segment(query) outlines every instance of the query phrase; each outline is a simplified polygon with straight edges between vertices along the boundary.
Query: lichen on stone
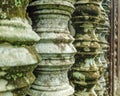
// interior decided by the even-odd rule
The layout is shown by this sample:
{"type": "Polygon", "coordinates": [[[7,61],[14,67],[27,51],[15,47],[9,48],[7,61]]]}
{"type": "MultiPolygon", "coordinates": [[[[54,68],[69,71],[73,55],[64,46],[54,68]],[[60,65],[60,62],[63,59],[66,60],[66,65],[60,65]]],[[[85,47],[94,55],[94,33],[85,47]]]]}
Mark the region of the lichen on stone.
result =
{"type": "Polygon", "coordinates": [[[25,19],[26,17],[26,10],[23,9],[26,9],[28,2],[28,0],[0,0],[0,18],[3,19],[10,19],[15,17],[19,17],[25,19]]]}

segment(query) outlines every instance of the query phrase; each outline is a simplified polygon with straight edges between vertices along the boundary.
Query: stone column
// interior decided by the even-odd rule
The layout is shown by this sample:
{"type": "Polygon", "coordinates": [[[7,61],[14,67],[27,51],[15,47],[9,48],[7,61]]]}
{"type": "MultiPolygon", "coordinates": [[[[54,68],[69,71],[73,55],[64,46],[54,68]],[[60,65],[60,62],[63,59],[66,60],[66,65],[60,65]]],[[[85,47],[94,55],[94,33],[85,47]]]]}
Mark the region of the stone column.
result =
{"type": "Polygon", "coordinates": [[[99,68],[101,75],[100,79],[97,84],[95,89],[98,96],[108,96],[108,92],[106,91],[108,91],[107,82],[109,82],[108,71],[109,60],[108,59],[108,55],[107,53],[109,49],[108,37],[110,30],[109,31],[110,26],[108,16],[104,8],[103,9],[103,4],[104,4],[105,7],[107,5],[103,3],[106,2],[108,0],[99,0],[101,1],[100,4],[101,11],[100,20],[96,30],[97,37],[99,41],[98,42],[101,46],[101,54],[98,56],[96,57],[99,58],[95,60],[101,59],[99,60],[101,61],[100,64],[101,62],[103,66],[100,67],[99,65],[99,68]],[[107,80],[106,78],[107,76],[107,80]]]}
{"type": "Polygon", "coordinates": [[[98,42],[98,41],[97,37],[95,33],[96,27],[99,21],[99,17],[101,12],[99,4],[100,3],[96,0],[77,0],[76,4],[75,2],[75,7],[76,9],[74,13],[73,12],[72,22],[73,20],[73,25],[76,31],[75,36],[75,40],[74,44],[77,50],[77,54],[75,56],[75,63],[72,68],[72,69],[69,74],[69,79],[70,77],[71,82],[75,88],[75,91],[74,96],[97,96],[94,90],[94,86],[95,86],[100,76],[99,71],[99,69],[96,62],[95,61],[95,57],[100,53],[99,48],[100,50],[100,45],[98,42]]]}
{"type": "Polygon", "coordinates": [[[68,80],[67,73],[68,69],[71,67],[74,62],[74,55],[76,51],[72,43],[74,39],[73,38],[70,34],[69,30],[68,29],[68,22],[71,16],[71,14],[74,10],[74,5],[73,7],[74,1],[75,0],[33,0],[30,4],[28,10],[33,23],[33,28],[38,34],[41,38],[40,42],[37,44],[35,46],[38,53],[41,54],[43,60],[39,64],[35,71],[35,74],[37,78],[33,84],[30,91],[32,96],[68,96],[72,94],[73,94],[74,90],[73,89],[70,85],[68,80]]]}
{"type": "Polygon", "coordinates": [[[106,31],[105,25],[106,27],[105,21],[106,23],[105,16],[105,11],[102,6],[102,4],[103,0],[98,0],[101,2],[99,4],[101,12],[99,19],[100,17],[100,20],[97,26],[96,31],[97,37],[99,41],[98,42],[100,45],[101,46],[100,49],[101,52],[100,55],[99,54],[96,58],[96,63],[97,63],[102,66],[98,66],[99,68],[99,69],[101,76],[99,80],[96,85],[95,90],[98,96],[103,96],[103,95],[105,91],[106,82],[104,76],[105,71],[107,67],[107,61],[105,57],[105,52],[107,48],[109,48],[108,44],[107,43],[109,42],[107,42],[105,37],[107,32],[106,31]],[[99,61],[101,62],[98,62],[99,61]]]}
{"type": "Polygon", "coordinates": [[[105,32],[104,30],[105,36],[106,44],[108,47],[103,49],[104,54],[106,61],[107,61],[105,67],[106,65],[105,74],[104,72],[104,77],[106,81],[106,84],[105,89],[104,96],[109,96],[110,95],[109,92],[110,85],[110,81],[109,78],[110,80],[109,74],[110,76],[110,69],[109,71],[110,66],[110,62],[108,58],[110,53],[109,54],[110,49],[110,45],[108,40],[110,35],[110,19],[109,21],[110,17],[110,13],[111,5],[111,0],[103,0],[102,5],[104,9],[105,13],[105,19],[104,26],[105,32]]]}
{"type": "Polygon", "coordinates": [[[35,78],[32,72],[37,65],[39,57],[37,56],[34,48],[32,45],[37,41],[39,41],[40,37],[33,31],[26,18],[26,7],[28,3],[28,0],[0,0],[0,96],[25,96],[28,90],[28,89],[35,79],[35,78]]]}

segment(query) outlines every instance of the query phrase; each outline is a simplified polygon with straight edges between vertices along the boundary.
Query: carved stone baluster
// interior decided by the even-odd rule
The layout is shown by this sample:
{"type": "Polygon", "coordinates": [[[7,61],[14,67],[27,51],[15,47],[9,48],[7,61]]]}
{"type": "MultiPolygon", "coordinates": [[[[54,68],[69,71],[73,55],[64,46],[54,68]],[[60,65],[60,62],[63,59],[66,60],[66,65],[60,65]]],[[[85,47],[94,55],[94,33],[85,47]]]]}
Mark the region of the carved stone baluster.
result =
{"type": "Polygon", "coordinates": [[[106,26],[108,26],[104,23],[106,23],[105,15],[106,15],[105,11],[102,6],[102,4],[103,0],[100,0],[100,3],[99,3],[101,11],[100,20],[97,26],[96,31],[97,37],[99,41],[97,42],[102,46],[100,47],[101,53],[101,54],[96,57],[96,64],[98,62],[98,65],[99,63],[103,65],[102,66],[98,66],[99,68],[99,70],[101,74],[101,76],[97,84],[96,83],[96,87],[95,90],[98,96],[103,96],[106,88],[105,85],[106,87],[106,82],[104,76],[107,66],[107,61],[105,57],[105,53],[108,48],[109,48],[108,43],[105,37],[107,33],[105,25],[106,26]],[[97,61],[101,61],[99,62],[97,61]]]}
{"type": "Polygon", "coordinates": [[[32,45],[37,41],[39,41],[40,37],[33,31],[26,18],[26,9],[28,2],[29,4],[28,0],[18,0],[20,1],[12,0],[0,0],[0,96],[25,96],[30,86],[33,82],[35,78],[32,72],[37,65],[38,61],[38,57],[36,54],[35,50],[32,45]]]}
{"type": "Polygon", "coordinates": [[[101,44],[101,49],[102,53],[96,58],[99,58],[103,66],[102,70],[101,71],[101,75],[100,80],[99,80],[97,85],[95,89],[96,89],[96,92],[98,96],[108,96],[108,92],[107,92],[108,90],[106,81],[108,81],[108,77],[107,75],[107,80],[105,76],[106,72],[108,75],[108,66],[109,62],[107,53],[109,49],[109,47],[108,38],[107,38],[109,34],[109,25],[110,27],[109,22],[109,20],[106,12],[102,6],[102,4],[106,1],[104,0],[100,0],[101,2],[100,4],[101,8],[100,6],[101,10],[100,21],[97,28],[96,33],[97,35],[98,33],[97,37],[99,41],[100,46],[101,44]]]}
{"type": "Polygon", "coordinates": [[[33,24],[33,29],[38,33],[41,38],[40,42],[39,43],[35,45],[37,52],[40,53],[43,60],[40,62],[38,67],[36,68],[35,73],[37,78],[35,82],[33,84],[31,88],[30,92],[32,96],[67,96],[72,95],[74,91],[72,87],[70,85],[68,80],[67,73],[68,69],[71,67],[74,62],[74,55],[76,51],[72,43],[74,39],[73,38],[70,34],[69,30],[68,29],[68,22],[74,10],[74,5],[73,7],[74,1],[75,0],[33,0],[30,4],[28,9],[30,17],[32,18],[33,24]]]}
{"type": "Polygon", "coordinates": [[[75,91],[74,96],[96,96],[96,94],[94,90],[94,86],[95,86],[97,82],[99,77],[100,77],[99,71],[95,61],[95,57],[100,53],[99,48],[100,50],[100,44],[98,44],[98,40],[96,35],[95,32],[97,23],[98,25],[99,20],[99,16],[101,11],[99,7],[99,2],[95,0],[91,1],[92,0],[77,0],[76,4],[75,2],[75,7],[76,9],[74,13],[73,14],[72,20],[74,28],[75,28],[76,32],[75,36],[75,40],[74,44],[77,50],[77,54],[75,56],[75,63],[72,68],[69,74],[69,79],[70,77],[71,82],[75,88],[75,91]]]}
{"type": "MultiPolygon", "coordinates": [[[[105,38],[107,42],[108,40],[108,38],[110,34],[110,22],[109,17],[110,19],[109,15],[110,17],[110,11],[111,5],[110,7],[111,3],[110,5],[111,1],[112,0],[103,0],[103,1],[102,5],[104,9],[106,14],[105,17],[106,21],[105,19],[105,25],[106,31],[105,38]]],[[[104,76],[106,81],[106,87],[105,85],[106,89],[104,93],[104,96],[109,96],[109,92],[108,94],[109,90],[109,84],[110,86],[109,81],[110,83],[109,78],[109,70],[110,72],[109,67],[109,63],[108,54],[110,50],[107,48],[105,51],[105,56],[107,63],[106,62],[107,66],[104,76]]],[[[108,41],[107,44],[109,45],[108,41]]]]}

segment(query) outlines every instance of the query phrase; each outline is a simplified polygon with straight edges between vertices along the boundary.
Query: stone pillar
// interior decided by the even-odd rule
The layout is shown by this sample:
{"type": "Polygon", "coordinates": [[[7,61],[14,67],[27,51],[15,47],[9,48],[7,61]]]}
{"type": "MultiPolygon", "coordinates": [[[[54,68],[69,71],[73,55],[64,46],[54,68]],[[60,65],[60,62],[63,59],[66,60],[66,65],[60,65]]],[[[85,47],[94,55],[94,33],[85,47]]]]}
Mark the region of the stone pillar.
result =
{"type": "Polygon", "coordinates": [[[100,21],[97,27],[96,31],[97,37],[99,41],[98,42],[101,46],[101,54],[96,58],[99,58],[103,66],[101,67],[99,66],[100,71],[101,75],[100,80],[99,80],[95,89],[98,96],[108,96],[108,89],[107,85],[109,86],[108,84],[109,80],[108,73],[109,75],[108,70],[109,61],[108,58],[108,53],[109,47],[108,38],[110,30],[109,17],[108,19],[107,11],[109,10],[105,11],[106,10],[102,7],[104,6],[105,7],[107,5],[107,6],[110,4],[106,4],[104,3],[109,0],[100,0],[101,1],[100,6],[101,10],[100,21]]]}
{"type": "Polygon", "coordinates": [[[110,81],[109,78],[110,80],[109,74],[110,76],[110,69],[109,71],[110,67],[110,62],[108,58],[110,53],[109,54],[110,50],[110,45],[108,41],[108,37],[110,36],[110,19],[109,21],[110,17],[110,13],[111,5],[111,0],[103,0],[102,5],[104,9],[105,13],[105,14],[104,18],[105,16],[104,29],[106,31],[102,31],[105,33],[102,33],[106,35],[105,36],[106,43],[105,43],[108,47],[103,49],[104,54],[106,61],[107,61],[105,66],[106,66],[105,70],[104,77],[106,81],[105,92],[104,91],[104,96],[109,96],[110,95],[109,92],[110,85],[110,81]]]}
{"type": "Polygon", "coordinates": [[[71,16],[71,14],[74,10],[74,5],[73,7],[74,1],[75,0],[33,0],[30,4],[28,9],[30,17],[32,18],[33,26],[33,28],[38,34],[41,38],[40,42],[37,44],[35,46],[38,53],[41,54],[43,60],[39,64],[35,71],[35,74],[37,78],[33,84],[31,88],[30,92],[32,96],[68,96],[72,94],[73,94],[74,90],[73,89],[70,85],[68,80],[67,73],[68,69],[71,67],[74,62],[74,55],[76,51],[72,43],[74,39],[73,38],[70,34],[69,30],[68,29],[68,22],[71,16]]]}
{"type": "Polygon", "coordinates": [[[99,59],[101,61],[97,63],[103,64],[102,65],[97,67],[99,67],[99,70],[101,74],[101,76],[97,84],[95,89],[98,96],[106,96],[108,95],[104,95],[106,88],[106,81],[104,76],[106,71],[108,67],[108,62],[109,64],[107,57],[108,59],[106,52],[108,51],[109,47],[109,46],[108,42],[106,38],[108,33],[109,33],[108,30],[109,25],[108,20],[108,18],[106,18],[106,13],[103,7],[102,6],[103,0],[100,0],[100,6],[101,12],[99,24],[97,26],[96,31],[97,37],[99,41],[98,42],[100,45],[101,46],[100,49],[101,52],[99,56],[97,56],[96,63],[99,59]]]}
{"type": "Polygon", "coordinates": [[[0,96],[25,96],[26,92],[27,94],[28,89],[33,82],[35,78],[32,72],[37,65],[39,57],[37,56],[34,48],[32,45],[37,41],[39,41],[40,37],[33,31],[26,18],[26,7],[28,3],[28,0],[5,0],[0,0],[0,55],[1,53],[0,60],[0,96]]]}
{"type": "Polygon", "coordinates": [[[100,45],[98,42],[98,40],[96,34],[95,35],[96,25],[97,25],[99,21],[99,17],[101,12],[99,4],[99,2],[95,0],[77,0],[77,1],[75,5],[76,10],[75,11],[73,14],[72,21],[73,21],[73,25],[76,31],[75,36],[75,40],[74,44],[77,50],[77,54],[75,56],[75,63],[72,68],[69,74],[69,79],[70,77],[71,82],[75,88],[75,91],[74,96],[97,96],[94,90],[94,86],[95,86],[100,76],[99,71],[99,69],[96,62],[95,61],[95,57],[100,53],[99,48],[100,50],[100,45]]]}

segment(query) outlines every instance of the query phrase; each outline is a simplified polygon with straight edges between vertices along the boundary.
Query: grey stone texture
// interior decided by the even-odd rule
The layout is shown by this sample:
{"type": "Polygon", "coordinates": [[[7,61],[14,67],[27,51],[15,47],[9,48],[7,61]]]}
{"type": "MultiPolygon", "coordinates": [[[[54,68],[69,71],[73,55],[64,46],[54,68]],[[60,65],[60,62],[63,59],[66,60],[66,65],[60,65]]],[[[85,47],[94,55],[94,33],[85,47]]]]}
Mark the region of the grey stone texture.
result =
{"type": "MultiPolygon", "coordinates": [[[[72,20],[73,24],[72,24],[75,29],[75,37],[74,46],[76,47],[77,51],[76,55],[75,56],[75,63],[69,73],[69,77],[72,85],[74,86],[75,90],[74,96],[97,96],[96,92],[95,91],[95,87],[101,74],[100,75],[99,66],[103,65],[98,63],[100,63],[101,62],[96,62],[96,57],[101,53],[100,49],[101,47],[99,41],[97,37],[96,30],[97,26],[95,25],[98,25],[100,20],[101,11],[100,6],[100,1],[94,0],[77,0],[77,1],[75,4],[75,11],[72,16],[72,20]]],[[[101,59],[99,58],[97,58],[97,59],[101,59]]]]}
{"type": "Polygon", "coordinates": [[[99,41],[98,41],[100,45],[100,49],[99,50],[101,51],[100,55],[97,56],[96,61],[96,62],[98,65],[101,76],[97,84],[95,89],[98,96],[109,96],[108,92],[109,92],[108,88],[109,84],[108,77],[109,79],[108,74],[108,68],[110,63],[109,62],[108,56],[108,52],[110,48],[110,44],[108,42],[108,37],[110,34],[110,25],[108,16],[108,12],[110,9],[108,8],[109,4],[108,0],[101,0],[100,3],[100,7],[101,11],[99,24],[98,25],[96,29],[96,31],[97,37],[99,41]]]}
{"type": "Polygon", "coordinates": [[[1,0],[0,3],[0,96],[25,96],[27,93],[30,86],[33,82],[35,79],[35,78],[32,72],[37,65],[37,64],[40,59],[37,54],[33,46],[34,43],[40,40],[40,37],[33,31],[26,18],[26,9],[27,5],[29,2],[25,0],[19,0],[19,2],[15,0],[1,0]]]}
{"type": "Polygon", "coordinates": [[[68,69],[71,67],[74,62],[74,55],[76,51],[72,43],[74,39],[73,38],[70,34],[69,30],[68,29],[68,22],[70,19],[71,15],[74,10],[74,6],[73,5],[75,1],[73,0],[33,0],[35,1],[31,1],[31,2],[28,9],[30,17],[31,17],[32,21],[33,24],[32,24],[34,31],[36,31],[37,32],[41,39],[35,46],[36,49],[39,54],[41,55],[42,59],[35,71],[35,74],[37,78],[33,84],[30,90],[31,96],[68,96],[73,94],[74,90],[70,85],[69,82],[67,74],[68,69]]]}

